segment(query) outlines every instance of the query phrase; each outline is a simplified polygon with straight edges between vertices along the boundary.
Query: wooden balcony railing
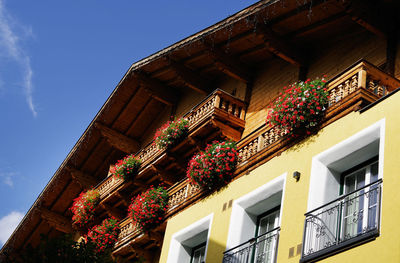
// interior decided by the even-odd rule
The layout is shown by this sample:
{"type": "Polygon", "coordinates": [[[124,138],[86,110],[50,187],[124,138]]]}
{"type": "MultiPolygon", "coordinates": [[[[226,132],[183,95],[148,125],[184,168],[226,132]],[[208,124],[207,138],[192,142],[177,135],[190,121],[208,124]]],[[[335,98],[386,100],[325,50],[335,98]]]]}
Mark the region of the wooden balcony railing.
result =
{"type": "MultiPolygon", "coordinates": [[[[189,122],[189,134],[197,129],[209,120],[221,120],[229,126],[232,127],[237,128],[238,132],[237,134],[229,134],[239,141],[241,132],[244,128],[245,108],[245,103],[239,99],[234,97],[227,93],[221,90],[216,90],[184,116],[189,122]]],[[[161,155],[165,153],[166,149],[159,149],[152,141],[148,146],[144,148],[136,154],[142,161],[142,165],[139,174],[149,165],[154,163],[161,155]]],[[[121,179],[117,179],[112,176],[109,176],[96,187],[100,194],[100,199],[102,200],[114,192],[115,190],[120,188],[125,182],[121,179]]]]}
{"type": "MultiPolygon", "coordinates": [[[[356,110],[377,100],[381,97],[400,87],[400,81],[382,71],[366,61],[361,61],[348,69],[343,73],[333,78],[327,83],[330,99],[328,107],[321,128],[346,115],[351,112],[356,110]]],[[[239,162],[236,173],[238,174],[261,161],[266,161],[291,146],[288,142],[292,140],[286,136],[286,132],[275,126],[271,127],[264,125],[242,140],[238,142],[239,154],[239,162]]]]}
{"type": "MultiPolygon", "coordinates": [[[[366,61],[361,61],[341,74],[332,79],[327,83],[330,94],[330,101],[322,127],[369,103],[376,101],[381,97],[400,87],[400,81],[389,75],[388,75],[366,61]]],[[[238,142],[239,161],[237,167],[236,174],[236,178],[240,176],[245,171],[267,161],[281,152],[291,146],[291,138],[287,136],[285,131],[281,130],[277,127],[268,127],[264,125],[249,135],[238,142]]],[[[167,218],[196,201],[206,194],[202,189],[193,185],[186,180],[184,180],[169,188],[169,208],[166,215],[167,218]]],[[[124,240],[131,240],[141,234],[133,225],[130,219],[125,219],[121,224],[122,229],[116,247],[120,246],[124,240]]]]}

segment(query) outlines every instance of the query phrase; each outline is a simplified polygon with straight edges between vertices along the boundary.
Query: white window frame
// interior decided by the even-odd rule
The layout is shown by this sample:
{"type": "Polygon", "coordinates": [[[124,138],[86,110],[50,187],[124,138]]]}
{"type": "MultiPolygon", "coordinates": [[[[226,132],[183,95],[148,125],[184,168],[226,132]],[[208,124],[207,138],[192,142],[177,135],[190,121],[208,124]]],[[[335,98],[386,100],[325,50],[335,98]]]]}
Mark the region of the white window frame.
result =
{"type": "Polygon", "coordinates": [[[227,250],[248,241],[249,239],[254,238],[256,227],[256,220],[245,210],[271,197],[275,194],[281,192],[280,213],[278,226],[282,225],[281,224],[285,188],[287,173],[285,173],[280,176],[275,178],[264,185],[241,197],[237,199],[233,202],[227,242],[226,249],[227,250]]]}
{"type": "MultiPolygon", "coordinates": [[[[379,147],[378,154],[379,156],[378,179],[383,178],[385,129],[385,118],[379,121],[355,134],[347,139],[337,144],[312,158],[312,163],[310,181],[308,203],[307,209],[310,211],[327,203],[337,198],[339,195],[337,186],[340,185],[340,175],[334,174],[329,168],[330,165],[359,150],[370,145],[379,140],[379,147]]],[[[372,153],[371,155],[376,155],[376,153],[372,153]]]]}
{"type": "Polygon", "coordinates": [[[213,216],[213,214],[211,214],[199,220],[183,229],[178,232],[174,233],[171,238],[170,246],[167,261],[167,263],[175,263],[190,262],[191,258],[191,249],[190,251],[183,245],[185,241],[189,240],[193,238],[203,232],[207,230],[208,231],[206,244],[205,255],[206,259],[208,247],[213,216]]]}

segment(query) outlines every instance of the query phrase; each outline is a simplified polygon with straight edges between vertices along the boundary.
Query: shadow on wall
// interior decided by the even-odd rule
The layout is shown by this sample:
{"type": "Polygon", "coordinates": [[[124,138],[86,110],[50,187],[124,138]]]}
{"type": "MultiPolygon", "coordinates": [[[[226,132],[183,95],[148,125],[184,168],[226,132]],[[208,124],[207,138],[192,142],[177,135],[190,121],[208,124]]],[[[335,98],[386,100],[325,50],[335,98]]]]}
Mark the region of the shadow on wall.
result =
{"type": "Polygon", "coordinates": [[[225,251],[226,247],[226,246],[212,239],[210,239],[207,245],[208,245],[207,249],[206,262],[209,263],[221,263],[223,259],[223,252],[225,251]]]}

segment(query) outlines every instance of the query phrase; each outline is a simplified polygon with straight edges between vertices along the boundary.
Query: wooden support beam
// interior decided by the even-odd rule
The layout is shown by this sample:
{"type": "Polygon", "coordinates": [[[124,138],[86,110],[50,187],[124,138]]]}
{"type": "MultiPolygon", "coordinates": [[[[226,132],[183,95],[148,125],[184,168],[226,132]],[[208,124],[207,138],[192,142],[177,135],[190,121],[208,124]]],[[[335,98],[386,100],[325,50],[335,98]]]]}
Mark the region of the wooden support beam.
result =
{"type": "Polygon", "coordinates": [[[116,208],[111,206],[104,203],[101,203],[100,205],[106,212],[108,216],[113,217],[114,217],[119,220],[122,220],[125,216],[120,210],[116,208]]]}
{"type": "Polygon", "coordinates": [[[99,130],[103,137],[105,137],[108,142],[112,146],[115,148],[120,150],[128,154],[137,152],[140,148],[140,143],[137,141],[122,134],[121,133],[98,122],[95,122],[94,126],[99,130]]]}
{"type": "Polygon", "coordinates": [[[144,249],[137,245],[131,243],[130,245],[132,250],[130,250],[134,253],[135,257],[139,259],[142,258],[146,261],[144,262],[152,262],[153,257],[153,253],[152,255],[151,251],[144,249]]]}
{"type": "Polygon", "coordinates": [[[143,180],[135,178],[134,179],[132,182],[133,185],[139,189],[146,189],[148,188],[148,184],[143,180]]]}
{"type": "Polygon", "coordinates": [[[165,58],[171,69],[184,81],[187,86],[195,91],[205,95],[208,95],[212,90],[210,83],[199,75],[199,74],[195,72],[191,69],[187,67],[183,64],[177,61],[170,57],[166,58],[165,58]]]}
{"type": "Polygon", "coordinates": [[[241,132],[225,124],[218,120],[214,119],[212,121],[212,125],[220,130],[223,136],[229,139],[231,139],[235,141],[239,141],[241,138],[241,132]]]}
{"type": "Polygon", "coordinates": [[[150,77],[145,72],[136,71],[132,73],[133,80],[134,78],[139,84],[150,96],[159,101],[167,105],[172,106],[176,104],[178,100],[178,92],[171,87],[167,86],[158,80],[150,77]]]}
{"type": "Polygon", "coordinates": [[[52,211],[44,207],[40,207],[36,209],[39,213],[42,219],[46,221],[50,226],[56,229],[61,232],[66,233],[72,233],[73,231],[71,220],[67,218],[62,215],[52,211]]]}
{"type": "Polygon", "coordinates": [[[164,236],[159,233],[154,231],[150,231],[148,234],[150,240],[153,240],[155,242],[156,246],[159,246],[159,248],[162,244],[164,236]]]}
{"type": "Polygon", "coordinates": [[[79,170],[74,167],[66,165],[65,168],[70,174],[73,180],[78,183],[81,187],[81,188],[85,190],[90,188],[96,185],[97,184],[97,180],[94,177],[79,170]]]}
{"type": "Polygon", "coordinates": [[[346,11],[350,16],[352,20],[367,30],[380,37],[385,39],[387,36],[386,27],[381,23],[387,19],[384,17],[377,17],[379,7],[372,1],[367,1],[363,0],[361,1],[352,1],[351,4],[346,7],[346,11]]]}
{"type": "Polygon", "coordinates": [[[201,151],[205,146],[205,145],[204,141],[201,141],[197,140],[191,136],[189,135],[187,138],[191,145],[195,147],[197,151],[201,151]]]}
{"type": "Polygon", "coordinates": [[[175,164],[181,172],[186,172],[187,166],[188,165],[182,158],[182,157],[177,155],[177,154],[169,152],[167,152],[167,154],[171,162],[174,162],[175,164]]]}
{"type": "Polygon", "coordinates": [[[219,48],[212,45],[206,42],[202,42],[206,48],[206,52],[214,61],[215,66],[221,71],[227,75],[242,82],[246,83],[251,82],[253,78],[252,73],[248,70],[246,66],[239,61],[239,59],[233,57],[227,54],[219,48]]]}
{"type": "Polygon", "coordinates": [[[256,29],[256,32],[255,32],[258,37],[261,37],[265,45],[269,51],[277,56],[290,63],[299,67],[306,65],[305,58],[294,46],[290,44],[276,33],[269,27],[259,25],[256,29]]]}
{"type": "Polygon", "coordinates": [[[153,164],[151,164],[151,169],[158,174],[159,174],[163,182],[171,186],[177,182],[178,178],[174,175],[173,174],[168,172],[153,164]]]}
{"type": "Polygon", "coordinates": [[[118,191],[115,193],[115,197],[116,196],[121,200],[124,205],[129,206],[130,202],[130,200],[128,199],[119,192],[118,191]]]}

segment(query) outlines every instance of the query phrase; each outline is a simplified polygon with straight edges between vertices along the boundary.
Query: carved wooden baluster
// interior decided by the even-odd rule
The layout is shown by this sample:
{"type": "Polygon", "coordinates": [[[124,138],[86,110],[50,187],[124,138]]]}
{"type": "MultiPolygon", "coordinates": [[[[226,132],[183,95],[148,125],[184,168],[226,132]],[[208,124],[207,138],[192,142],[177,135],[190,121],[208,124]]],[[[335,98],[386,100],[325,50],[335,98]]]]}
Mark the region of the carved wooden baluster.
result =
{"type": "Polygon", "coordinates": [[[260,150],[265,149],[269,144],[269,139],[270,141],[269,134],[269,130],[263,134],[262,146],[260,150]]]}
{"type": "Polygon", "coordinates": [[[249,159],[253,154],[253,141],[251,141],[248,146],[248,154],[246,159],[249,159]]]}
{"type": "Polygon", "coordinates": [[[343,96],[346,97],[350,92],[350,80],[346,80],[344,84],[344,89],[343,96]]]}
{"type": "Polygon", "coordinates": [[[385,95],[385,87],[381,85],[378,85],[377,90],[377,92],[378,96],[382,96],[385,95]]]}
{"type": "Polygon", "coordinates": [[[173,208],[173,203],[174,197],[172,194],[170,197],[169,195],[168,202],[168,211],[171,210],[172,206],[173,208]]]}
{"type": "Polygon", "coordinates": [[[256,154],[258,151],[259,143],[259,139],[258,137],[254,139],[253,144],[252,156],[256,154]]]}
{"type": "Polygon", "coordinates": [[[189,182],[187,185],[186,183],[184,195],[184,200],[186,200],[190,194],[190,188],[191,184],[189,182]]]}
{"type": "Polygon", "coordinates": [[[331,90],[330,93],[329,106],[335,104],[336,96],[336,88],[335,88],[331,90]]]}
{"type": "Polygon", "coordinates": [[[238,105],[234,104],[233,105],[233,113],[232,114],[236,117],[240,117],[238,107],[239,109],[238,105]]]}
{"type": "Polygon", "coordinates": [[[242,162],[245,162],[247,159],[248,146],[246,145],[245,145],[242,150],[242,162]]]}
{"type": "Polygon", "coordinates": [[[337,91],[335,102],[339,102],[344,96],[343,86],[341,83],[338,87],[338,93],[337,91]]]}
{"type": "Polygon", "coordinates": [[[280,132],[279,128],[275,127],[274,130],[274,142],[278,140],[279,140],[280,136],[279,137],[280,132]]]}
{"type": "Polygon", "coordinates": [[[375,86],[375,82],[373,80],[369,80],[368,83],[367,89],[373,93],[376,94],[375,86]]]}
{"type": "Polygon", "coordinates": [[[271,128],[269,131],[269,144],[272,144],[274,142],[275,136],[274,128],[271,128]]]}
{"type": "Polygon", "coordinates": [[[357,74],[355,75],[351,78],[351,84],[350,93],[354,92],[357,89],[358,85],[358,76],[357,74]]]}
{"type": "Polygon", "coordinates": [[[179,206],[180,201],[181,203],[182,195],[182,189],[178,191],[175,193],[175,200],[174,205],[175,207],[179,206]]]}
{"type": "Polygon", "coordinates": [[[232,114],[233,110],[233,106],[231,102],[227,100],[227,112],[230,114],[232,114]]]}
{"type": "Polygon", "coordinates": [[[226,111],[226,103],[224,99],[223,98],[219,99],[221,100],[220,104],[220,108],[225,111],[226,111]]]}
{"type": "Polygon", "coordinates": [[[220,104],[221,100],[220,96],[217,94],[213,97],[212,102],[213,102],[212,105],[216,108],[220,108],[220,104]]]}

